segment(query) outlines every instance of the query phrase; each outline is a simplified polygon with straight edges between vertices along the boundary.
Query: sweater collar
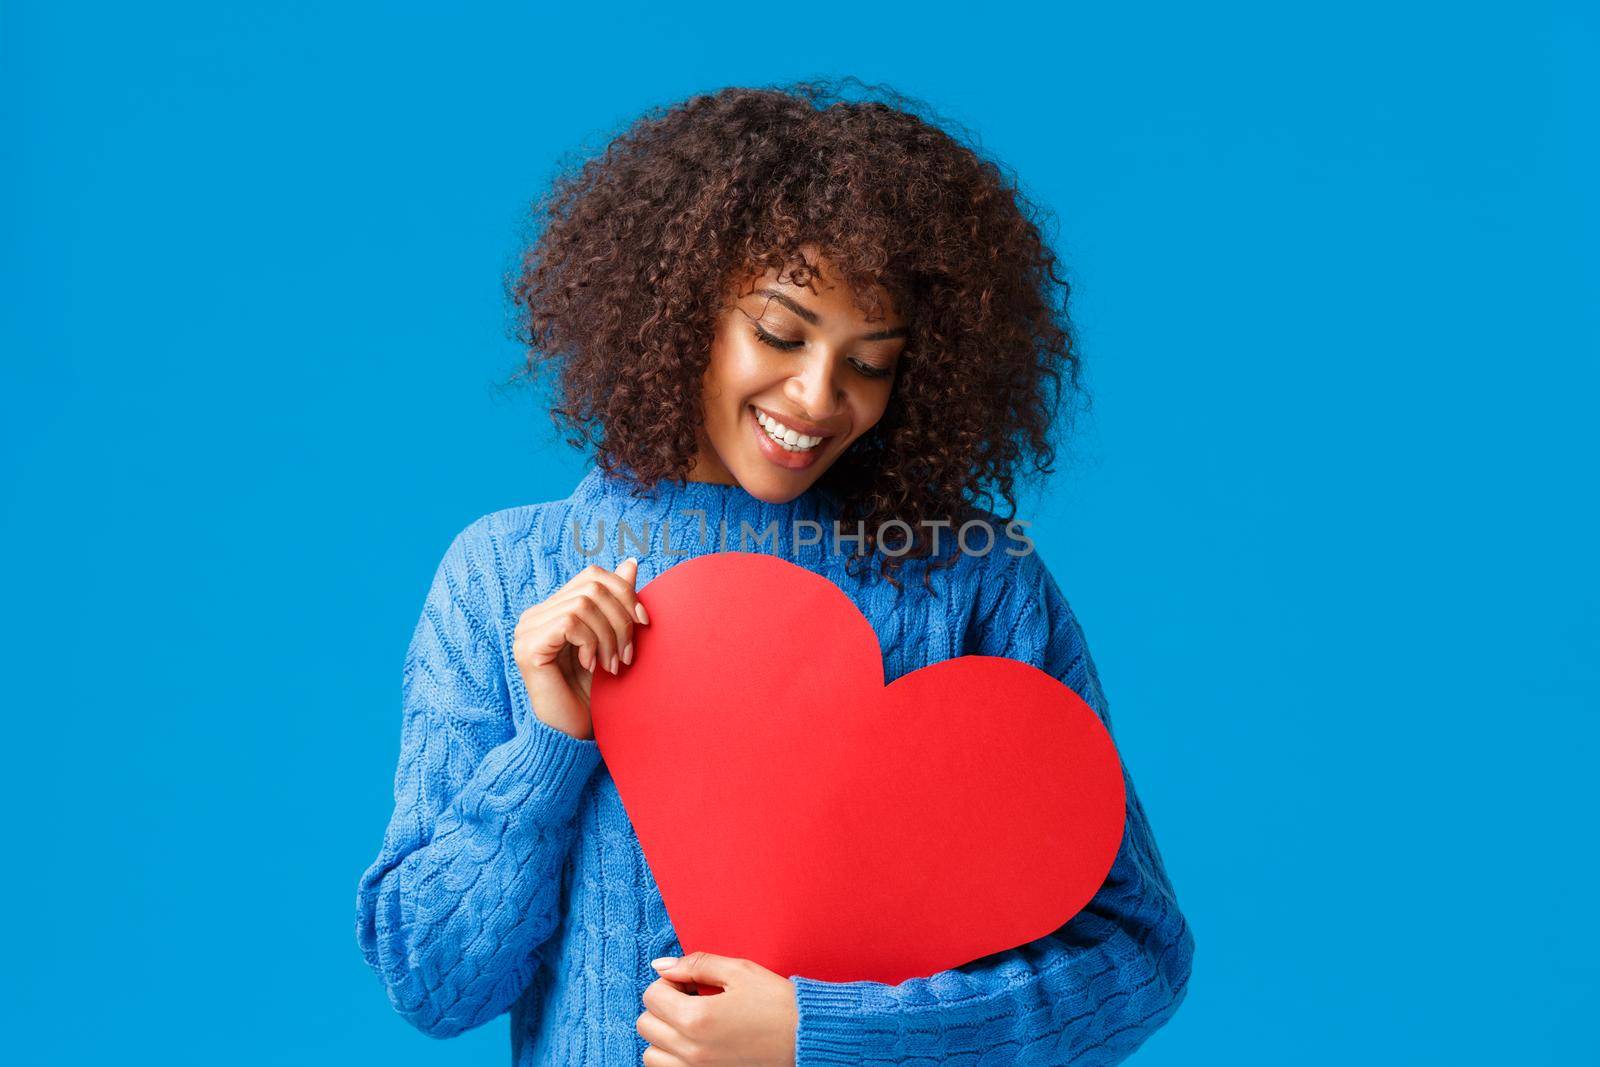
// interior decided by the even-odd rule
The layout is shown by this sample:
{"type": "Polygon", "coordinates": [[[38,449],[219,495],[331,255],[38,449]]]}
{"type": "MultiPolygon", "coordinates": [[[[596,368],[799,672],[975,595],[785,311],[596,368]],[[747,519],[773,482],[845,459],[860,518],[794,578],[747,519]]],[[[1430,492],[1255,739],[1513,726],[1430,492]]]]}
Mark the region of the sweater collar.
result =
{"type": "Polygon", "coordinates": [[[832,522],[839,513],[838,497],[818,483],[788,502],[772,503],[753,496],[740,485],[663,479],[647,488],[640,487],[630,468],[620,465],[616,473],[606,473],[596,464],[585,474],[572,493],[572,501],[618,515],[665,515],[678,511],[704,512],[707,523],[714,529],[722,519],[731,524],[730,537],[737,538],[740,520],[759,530],[771,522],[788,523],[814,520],[830,531],[832,522]]]}

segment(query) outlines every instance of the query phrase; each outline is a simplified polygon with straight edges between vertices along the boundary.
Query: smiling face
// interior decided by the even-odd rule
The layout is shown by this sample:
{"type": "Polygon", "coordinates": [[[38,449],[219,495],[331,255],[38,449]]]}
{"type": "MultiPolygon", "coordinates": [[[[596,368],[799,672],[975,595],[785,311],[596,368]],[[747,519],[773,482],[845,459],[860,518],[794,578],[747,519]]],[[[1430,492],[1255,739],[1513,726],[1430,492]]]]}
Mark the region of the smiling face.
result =
{"type": "Polygon", "coordinates": [[[849,291],[831,282],[826,262],[810,247],[801,250],[814,270],[808,285],[795,285],[777,270],[739,280],[730,293],[730,301],[719,316],[708,364],[701,384],[704,418],[699,451],[689,480],[740,485],[758,499],[779,504],[803,493],[860,437],[878,422],[888,405],[907,328],[889,295],[880,290],[885,316],[869,321],[855,304],[849,291]]]}

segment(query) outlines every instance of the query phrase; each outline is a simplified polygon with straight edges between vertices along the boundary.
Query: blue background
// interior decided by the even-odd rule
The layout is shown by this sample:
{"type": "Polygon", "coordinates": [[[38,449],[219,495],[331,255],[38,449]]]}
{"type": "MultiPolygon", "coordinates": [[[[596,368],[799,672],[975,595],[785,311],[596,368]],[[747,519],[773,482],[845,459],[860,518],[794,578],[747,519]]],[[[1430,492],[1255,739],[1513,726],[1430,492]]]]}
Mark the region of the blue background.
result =
{"type": "Polygon", "coordinates": [[[1072,5],[1028,13],[910,4],[872,7],[605,6],[6,3],[0,8],[5,262],[0,498],[4,558],[5,1026],[13,1062],[334,1063],[499,1064],[509,1059],[506,1019],[442,1044],[409,1030],[360,959],[352,926],[356,879],[381,844],[398,742],[400,660],[434,567],[454,532],[489,510],[566,495],[584,469],[530,392],[497,388],[517,365],[500,279],[517,255],[527,207],[563,158],[650,106],[719,87],[849,72],[917,95],[974,132],[1058,217],[1096,402],[1068,464],[1021,511],[1087,629],[1128,758],[1198,943],[1189,1000],[1137,1058],[1139,1064],[1568,1063],[1591,1053],[1597,958],[1593,833],[1597,694],[1596,545],[1596,18],[1576,4],[1072,5]]]}

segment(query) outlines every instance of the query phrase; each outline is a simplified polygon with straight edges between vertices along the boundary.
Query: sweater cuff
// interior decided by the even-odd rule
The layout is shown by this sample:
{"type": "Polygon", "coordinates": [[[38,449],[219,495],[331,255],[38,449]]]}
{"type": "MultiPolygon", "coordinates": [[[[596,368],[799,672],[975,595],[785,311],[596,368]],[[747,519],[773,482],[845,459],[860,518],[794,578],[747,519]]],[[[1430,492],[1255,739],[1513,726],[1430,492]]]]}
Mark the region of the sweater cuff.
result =
{"type": "Polygon", "coordinates": [[[539,794],[551,799],[574,801],[601,761],[598,743],[592,739],[579,739],[544,722],[534,712],[519,671],[513,665],[507,672],[518,746],[518,775],[539,794]]]}
{"type": "Polygon", "coordinates": [[[575,800],[601,761],[597,743],[591,740],[579,740],[531,715],[519,728],[516,739],[518,749],[515,764],[517,777],[528,784],[532,793],[550,800],[575,800]]]}
{"type": "Polygon", "coordinates": [[[867,1055],[892,1059],[900,1058],[895,1051],[901,1037],[894,1028],[867,1011],[863,1001],[863,982],[836,983],[791,974],[790,979],[795,985],[799,1020],[796,1039],[796,1067],[812,1067],[816,1065],[859,1065],[867,1055]]]}

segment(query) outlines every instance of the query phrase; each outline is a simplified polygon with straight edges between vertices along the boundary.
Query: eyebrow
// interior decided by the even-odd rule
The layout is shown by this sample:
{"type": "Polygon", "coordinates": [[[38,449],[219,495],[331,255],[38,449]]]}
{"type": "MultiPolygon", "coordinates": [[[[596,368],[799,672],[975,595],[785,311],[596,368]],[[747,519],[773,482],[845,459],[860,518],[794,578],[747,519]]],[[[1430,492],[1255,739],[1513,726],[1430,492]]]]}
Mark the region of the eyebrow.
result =
{"type": "MultiPolygon", "coordinates": [[[[817,314],[778,290],[769,287],[757,290],[751,295],[765,295],[779,302],[808,323],[814,325],[820,323],[820,318],[817,314]]],[[[859,339],[869,341],[894,339],[909,336],[906,327],[901,326],[864,335],[859,339]]]]}

